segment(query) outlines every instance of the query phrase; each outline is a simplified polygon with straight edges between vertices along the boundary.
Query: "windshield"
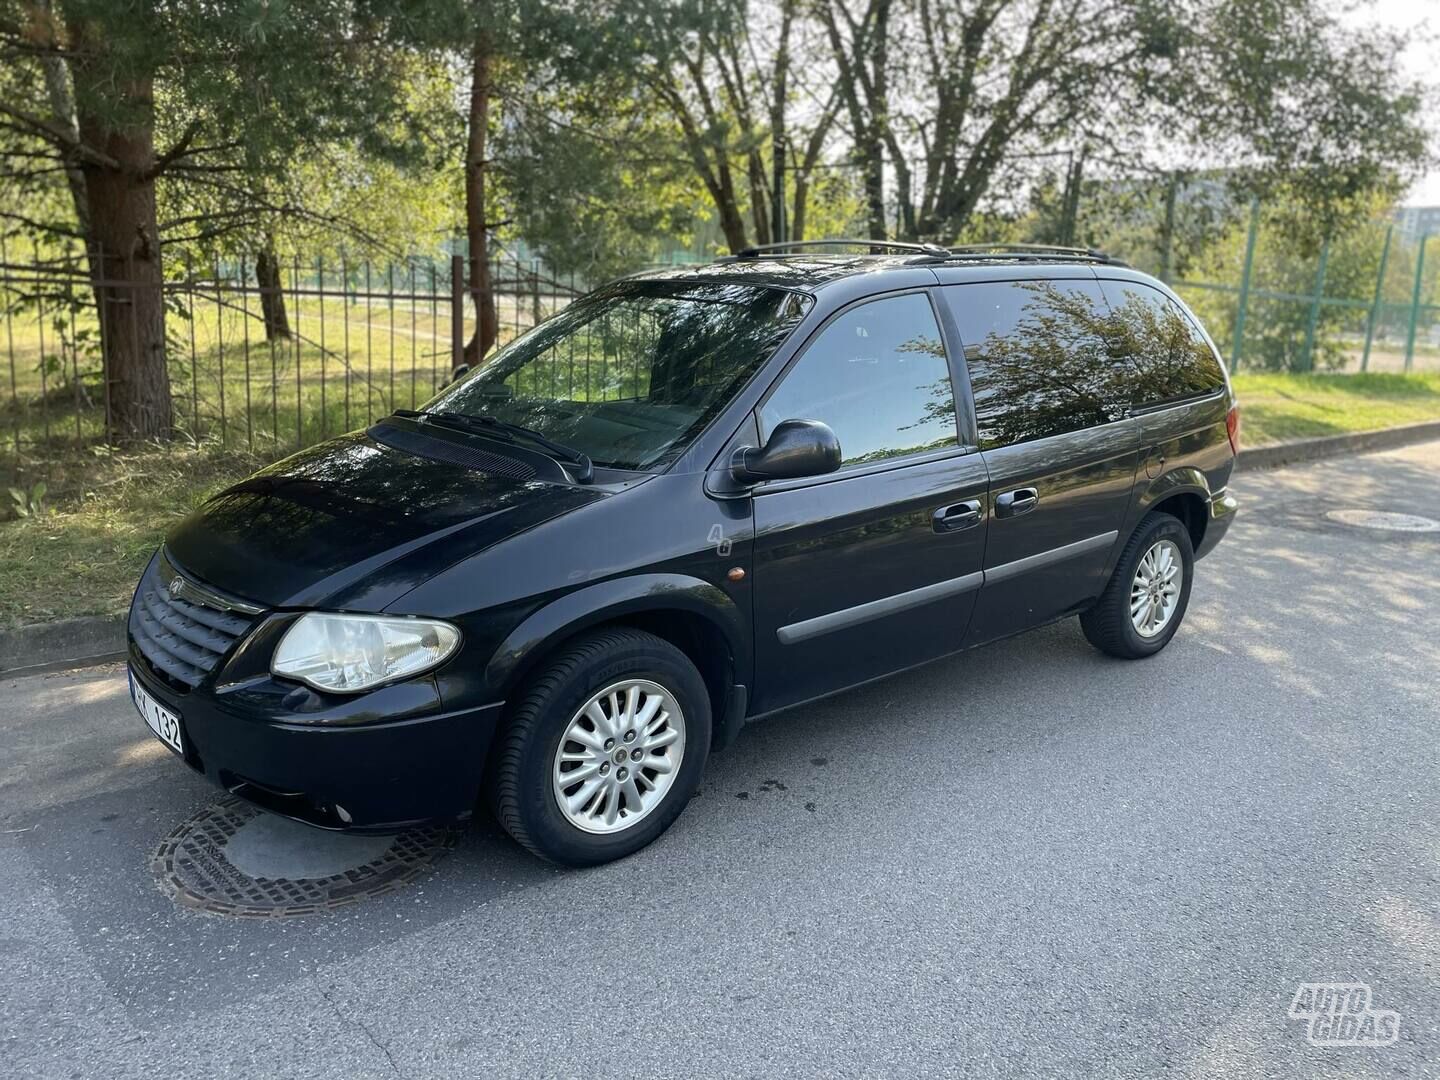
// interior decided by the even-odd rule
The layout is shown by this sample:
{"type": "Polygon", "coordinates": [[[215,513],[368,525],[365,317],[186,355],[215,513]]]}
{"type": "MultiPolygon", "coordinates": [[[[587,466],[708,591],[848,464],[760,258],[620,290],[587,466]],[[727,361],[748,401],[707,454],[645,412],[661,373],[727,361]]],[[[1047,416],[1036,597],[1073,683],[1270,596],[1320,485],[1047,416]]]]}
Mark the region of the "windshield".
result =
{"type": "Polygon", "coordinates": [[[624,282],[577,301],[498,352],[477,370],[429,402],[425,410],[483,416],[523,426],[590,456],[596,465],[624,469],[651,469],[671,462],[769,356],[808,311],[810,298],[778,289],[731,283],[624,282]]]}

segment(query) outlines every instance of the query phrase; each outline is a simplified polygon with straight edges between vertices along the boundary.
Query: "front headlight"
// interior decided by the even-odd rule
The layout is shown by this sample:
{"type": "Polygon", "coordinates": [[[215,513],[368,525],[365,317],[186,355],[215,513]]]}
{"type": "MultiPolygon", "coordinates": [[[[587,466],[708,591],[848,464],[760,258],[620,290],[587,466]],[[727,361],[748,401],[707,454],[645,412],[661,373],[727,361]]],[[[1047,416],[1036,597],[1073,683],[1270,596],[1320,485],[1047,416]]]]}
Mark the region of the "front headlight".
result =
{"type": "Polygon", "coordinates": [[[459,630],[447,623],[435,620],[340,614],[306,613],[287,630],[276,649],[271,666],[273,674],[296,679],[322,691],[342,693],[360,692],[384,683],[417,675],[438,665],[453,653],[460,641],[459,630]]]}

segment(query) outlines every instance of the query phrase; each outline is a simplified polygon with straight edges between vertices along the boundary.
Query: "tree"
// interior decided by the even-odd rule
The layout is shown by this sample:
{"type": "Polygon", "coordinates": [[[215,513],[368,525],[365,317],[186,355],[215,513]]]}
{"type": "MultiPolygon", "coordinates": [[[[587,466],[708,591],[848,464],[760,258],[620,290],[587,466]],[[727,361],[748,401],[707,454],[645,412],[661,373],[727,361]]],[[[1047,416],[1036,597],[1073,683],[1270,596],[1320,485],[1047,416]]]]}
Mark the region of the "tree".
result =
{"type": "Polygon", "coordinates": [[[243,5],[163,4],[156,0],[0,0],[0,55],[8,66],[40,69],[48,87],[49,112],[35,111],[25,98],[0,98],[0,125],[40,160],[80,174],[72,188],[78,234],[90,248],[113,430],[122,439],[169,437],[172,421],[169,381],[164,359],[163,240],[157,210],[157,186],[182,177],[192,183],[254,191],[266,175],[320,140],[352,140],[377,157],[400,157],[411,140],[388,137],[406,127],[392,122],[402,111],[406,48],[416,24],[404,0],[296,0],[287,4],[243,5]],[[67,101],[74,101],[73,124],[65,115],[67,101]]]}
{"type": "Polygon", "coordinates": [[[476,326],[464,349],[464,362],[474,366],[494,347],[498,334],[498,318],[490,272],[490,238],[498,223],[490,216],[495,203],[491,141],[496,119],[494,106],[521,82],[517,74],[529,62],[551,62],[575,37],[583,37],[590,26],[584,14],[539,0],[472,0],[448,11],[436,24],[431,44],[446,49],[463,42],[461,57],[469,79],[463,154],[464,198],[464,229],[467,245],[467,288],[476,309],[476,326]]]}
{"type": "Polygon", "coordinates": [[[1204,157],[1232,167],[1234,186],[1244,194],[1288,203],[1304,226],[1303,248],[1313,255],[1327,239],[1354,227],[1371,212],[1376,201],[1394,200],[1428,158],[1429,142],[1424,121],[1428,103],[1419,85],[1401,75],[1397,63],[1406,43],[1401,33],[1342,24],[1321,0],[1191,0],[1195,18],[1174,10],[1155,33],[1171,43],[1163,83],[1177,123],[1204,157]]]}
{"type": "Polygon", "coordinates": [[[614,16],[608,39],[640,43],[634,66],[638,92],[654,95],[679,127],[681,150],[714,206],[723,236],[732,251],[774,240],[782,229],[793,239],[803,236],[814,175],[828,147],[841,100],[835,85],[824,85],[825,64],[815,62],[818,42],[804,32],[810,25],[799,0],[782,0],[764,7],[741,0],[716,0],[710,3],[677,6],[663,3],[623,4],[614,16]],[[785,173],[794,175],[793,195],[786,207],[785,173]]]}
{"type": "Polygon", "coordinates": [[[471,80],[464,165],[465,187],[465,229],[468,247],[468,278],[477,313],[477,328],[465,347],[464,361],[468,364],[475,365],[494,345],[498,335],[498,318],[490,277],[488,233],[492,225],[487,220],[487,181],[489,170],[487,147],[490,123],[490,103],[495,90],[492,79],[494,63],[494,36],[491,28],[482,24],[475,29],[471,49],[471,80]]]}
{"type": "MultiPolygon", "coordinates": [[[[1360,205],[1340,215],[1353,221],[1317,245],[1314,239],[1324,231],[1335,207],[1314,210],[1303,193],[1280,191],[1261,215],[1251,270],[1251,286],[1274,295],[1263,300],[1252,295],[1248,301],[1241,361],[1246,369],[1287,370],[1341,369],[1360,351],[1368,315],[1367,308],[1313,302],[1317,286],[1324,297],[1368,305],[1372,299],[1386,236],[1386,203],[1379,195],[1362,199],[1360,205]],[[1320,275],[1323,250],[1324,276],[1320,275]]],[[[1242,214],[1197,255],[1193,271],[1204,280],[1239,280],[1246,257],[1249,217],[1242,214]]],[[[1238,319],[1238,298],[1231,292],[1200,290],[1188,298],[1223,349],[1232,350],[1238,319]]],[[[1408,309],[1409,290],[1414,277],[1414,253],[1396,238],[1387,261],[1391,296],[1404,295],[1408,309]]],[[[1383,334],[1383,321],[1376,328],[1383,334]]]]}
{"type": "Polygon", "coordinates": [[[291,334],[284,296],[279,257],[276,251],[273,235],[268,237],[256,257],[255,269],[266,339],[272,342],[290,338],[291,334]]]}
{"type": "Polygon", "coordinates": [[[506,121],[496,135],[497,200],[515,233],[541,252],[555,272],[578,275],[581,282],[602,282],[667,254],[670,245],[694,235],[704,216],[706,199],[680,149],[678,128],[663,111],[649,107],[643,97],[627,93],[628,73],[617,73],[569,86],[538,80],[508,98],[506,121]]]}
{"type": "Polygon", "coordinates": [[[1259,191],[1299,172],[1313,178],[1315,198],[1340,204],[1359,191],[1414,168],[1425,156],[1418,96],[1396,75],[1394,43],[1379,33],[1343,32],[1320,0],[1181,0],[1163,5],[1139,0],[822,0],[817,9],[833,51],[852,140],[864,174],[872,236],[887,235],[887,199],[893,198],[898,235],[948,241],[963,229],[1001,179],[1022,183],[1032,162],[1069,150],[1075,163],[1091,153],[1143,162],[1155,151],[1233,170],[1234,179],[1259,191]]]}

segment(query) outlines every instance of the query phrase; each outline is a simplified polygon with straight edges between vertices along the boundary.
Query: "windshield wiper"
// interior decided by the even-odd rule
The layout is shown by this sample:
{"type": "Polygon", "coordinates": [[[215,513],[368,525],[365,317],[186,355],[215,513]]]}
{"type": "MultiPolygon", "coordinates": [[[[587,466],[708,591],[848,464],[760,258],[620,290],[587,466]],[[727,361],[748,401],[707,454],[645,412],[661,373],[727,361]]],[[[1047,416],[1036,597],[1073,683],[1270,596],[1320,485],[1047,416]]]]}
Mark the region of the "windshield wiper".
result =
{"type": "Polygon", "coordinates": [[[575,480],[580,483],[589,483],[593,478],[593,464],[589,456],[581,451],[550,439],[536,430],[487,415],[476,415],[447,411],[415,410],[400,408],[395,410],[395,415],[415,419],[423,419],[505,441],[514,442],[517,436],[526,439],[547,451],[549,455],[575,467],[575,480]]]}

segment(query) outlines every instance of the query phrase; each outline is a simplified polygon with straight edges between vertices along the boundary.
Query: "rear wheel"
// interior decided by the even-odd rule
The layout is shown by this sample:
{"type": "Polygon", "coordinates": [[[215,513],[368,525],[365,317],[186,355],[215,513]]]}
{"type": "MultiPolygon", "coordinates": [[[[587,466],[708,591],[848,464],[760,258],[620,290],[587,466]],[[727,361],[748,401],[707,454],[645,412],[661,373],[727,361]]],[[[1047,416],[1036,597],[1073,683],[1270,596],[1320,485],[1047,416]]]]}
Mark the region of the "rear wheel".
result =
{"type": "Polygon", "coordinates": [[[614,628],[577,641],[529,683],[498,745],[489,790],[497,819],[514,839],[536,855],[564,865],[588,866],[623,857],[650,843],[674,821],[698,786],[711,740],[710,700],[703,679],[684,653],[659,637],[631,628],[614,628]]]}
{"type": "Polygon", "coordinates": [[[1158,511],[1143,519],[1121,554],[1112,578],[1096,604],[1079,617],[1086,639],[1100,651],[1119,658],[1136,659],[1153,655],[1165,647],[1178,629],[1188,605],[1194,561],[1191,541],[1187,527],[1173,516],[1158,511]]]}

